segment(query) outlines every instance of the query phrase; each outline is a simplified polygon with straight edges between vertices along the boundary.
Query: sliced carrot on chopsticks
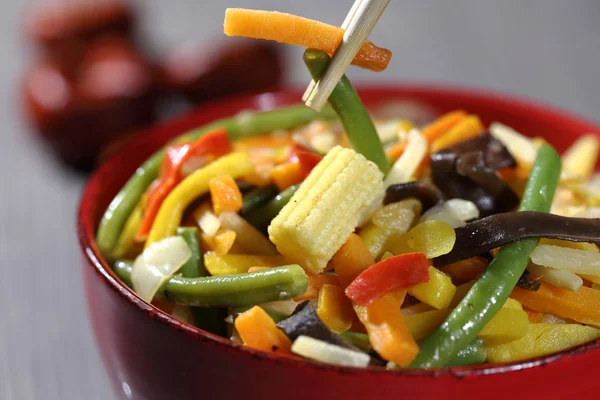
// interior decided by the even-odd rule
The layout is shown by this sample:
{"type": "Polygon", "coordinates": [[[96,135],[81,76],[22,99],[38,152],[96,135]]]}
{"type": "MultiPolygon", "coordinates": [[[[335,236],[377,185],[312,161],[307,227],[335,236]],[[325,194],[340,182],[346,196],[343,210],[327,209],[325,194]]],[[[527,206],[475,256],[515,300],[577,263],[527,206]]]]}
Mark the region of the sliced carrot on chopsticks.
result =
{"type": "Polygon", "coordinates": [[[146,204],[142,221],[139,228],[136,239],[143,242],[149,232],[155,217],[162,203],[171,191],[183,178],[183,169],[187,162],[194,157],[208,157],[205,161],[207,163],[211,161],[211,157],[215,158],[231,152],[232,146],[225,129],[219,129],[201,136],[199,139],[191,143],[175,144],[168,147],[159,172],[159,177],[151,187],[147,194],[146,204]]]}
{"type": "Polygon", "coordinates": [[[525,290],[517,287],[512,292],[511,297],[517,300],[525,307],[536,312],[552,314],[561,318],[566,318],[574,320],[580,323],[600,327],[600,290],[593,289],[583,286],[579,288],[576,292],[570,291],[542,282],[540,288],[536,291],[525,290]]]}
{"type": "Polygon", "coordinates": [[[262,351],[290,353],[291,346],[291,342],[284,332],[277,327],[275,323],[267,313],[261,307],[255,306],[250,309],[242,313],[235,319],[234,324],[238,333],[245,345],[262,351]]]}
{"type": "Polygon", "coordinates": [[[419,283],[427,282],[429,279],[429,264],[427,258],[424,253],[409,253],[391,257],[381,261],[362,272],[345,290],[346,295],[357,304],[362,305],[367,305],[386,294],[400,288],[408,288],[419,283]]]}
{"type": "Polygon", "coordinates": [[[421,133],[430,144],[437,139],[442,136],[451,128],[467,115],[466,111],[461,110],[457,110],[445,114],[440,117],[434,121],[422,128],[421,133]]]}
{"type": "MultiPolygon", "coordinates": [[[[224,33],[229,36],[239,36],[257,39],[269,40],[321,50],[331,55],[335,53],[343,38],[344,29],[291,14],[277,12],[234,8],[228,8],[225,14],[224,33]]],[[[367,40],[361,48],[352,63],[362,68],[377,71],[384,71],[391,59],[391,51],[376,46],[367,40]]]]}
{"type": "MultiPolygon", "coordinates": [[[[374,350],[385,359],[393,362],[402,368],[408,366],[416,356],[419,350],[418,346],[407,327],[405,323],[401,309],[406,293],[406,289],[398,289],[375,300],[367,306],[363,306],[353,303],[354,310],[360,321],[366,330],[374,350]]],[[[332,262],[342,287],[346,287],[365,270],[375,263],[368,249],[360,237],[353,233],[333,258],[332,262]]]]}
{"type": "Polygon", "coordinates": [[[214,178],[209,181],[209,189],[214,211],[217,215],[225,211],[238,212],[242,207],[243,202],[242,195],[234,179],[230,176],[223,176],[214,178]]]}

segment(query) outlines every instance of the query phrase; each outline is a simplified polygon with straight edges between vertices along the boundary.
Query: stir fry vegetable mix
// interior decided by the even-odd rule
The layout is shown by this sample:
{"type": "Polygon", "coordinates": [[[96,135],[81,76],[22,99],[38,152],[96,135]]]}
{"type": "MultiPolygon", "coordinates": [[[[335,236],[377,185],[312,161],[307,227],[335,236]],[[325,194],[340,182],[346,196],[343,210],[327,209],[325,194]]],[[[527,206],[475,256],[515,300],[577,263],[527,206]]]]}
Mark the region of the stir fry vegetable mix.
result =
{"type": "MultiPolygon", "coordinates": [[[[452,111],[421,127],[404,120],[373,120],[345,75],[330,96],[331,109],[318,114],[298,105],[267,112],[246,113],[201,127],[176,139],[142,165],[109,206],[98,228],[97,245],[120,279],[145,300],[197,326],[254,348],[340,365],[427,368],[520,360],[563,350],[600,337],[600,176],[592,176],[600,147],[596,135],[583,136],[561,157],[541,139],[530,139],[497,122],[486,128],[478,117],[463,110],[452,111]]],[[[272,38],[291,16],[235,10],[227,13],[226,28],[230,33],[272,38]],[[268,28],[260,35],[252,27],[260,22],[268,28]],[[242,30],[245,17],[255,22],[242,30]]],[[[328,52],[339,31],[329,27],[326,36],[311,38],[308,31],[314,21],[298,20],[305,37],[293,39],[300,44],[317,43],[328,52]]],[[[328,54],[310,48],[303,58],[313,78],[318,80],[329,62],[328,54]]],[[[368,67],[380,49],[368,43],[356,64],[368,67]]]]}

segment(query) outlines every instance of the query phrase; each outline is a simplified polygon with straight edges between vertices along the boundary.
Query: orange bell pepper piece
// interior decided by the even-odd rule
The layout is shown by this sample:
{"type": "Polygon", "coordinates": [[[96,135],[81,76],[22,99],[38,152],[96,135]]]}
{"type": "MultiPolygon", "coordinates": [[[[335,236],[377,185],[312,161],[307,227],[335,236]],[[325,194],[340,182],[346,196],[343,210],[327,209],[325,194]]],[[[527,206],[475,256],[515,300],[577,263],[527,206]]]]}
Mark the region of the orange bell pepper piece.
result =
{"type": "Polygon", "coordinates": [[[332,285],[338,285],[338,278],[334,275],[322,274],[316,275],[312,274],[308,274],[308,286],[306,291],[304,295],[294,298],[294,301],[299,302],[306,300],[312,300],[317,298],[323,286],[327,284],[332,285]]]}
{"type": "MultiPolygon", "coordinates": [[[[385,359],[393,362],[402,367],[408,366],[418,353],[419,348],[406,325],[401,310],[401,306],[406,295],[406,289],[398,289],[375,300],[367,306],[353,304],[354,311],[365,328],[374,349],[385,359]]],[[[347,287],[363,271],[375,263],[368,249],[359,236],[352,234],[346,242],[333,258],[332,262],[342,287],[347,287]]]]}
{"type": "Polygon", "coordinates": [[[242,207],[243,202],[241,193],[234,179],[230,176],[223,176],[214,178],[209,181],[209,189],[213,206],[214,213],[219,214],[225,211],[238,212],[242,207]]]}

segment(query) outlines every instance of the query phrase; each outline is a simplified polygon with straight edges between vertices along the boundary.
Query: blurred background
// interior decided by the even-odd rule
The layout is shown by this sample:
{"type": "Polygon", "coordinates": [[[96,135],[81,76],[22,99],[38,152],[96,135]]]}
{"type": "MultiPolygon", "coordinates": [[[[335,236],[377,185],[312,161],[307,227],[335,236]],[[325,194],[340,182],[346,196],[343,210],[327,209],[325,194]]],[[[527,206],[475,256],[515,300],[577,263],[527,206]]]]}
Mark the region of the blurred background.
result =
{"type": "MultiPolygon", "coordinates": [[[[282,84],[304,87],[309,79],[301,61],[302,49],[229,40],[221,34],[225,7],[244,7],[288,12],[340,25],[353,0],[314,0],[292,1],[270,0],[143,0],[126,7],[113,0],[107,9],[104,0],[4,0],[0,6],[0,47],[6,52],[0,64],[0,269],[3,287],[0,291],[0,399],[108,399],[114,397],[108,385],[87,321],[75,228],[75,216],[80,192],[101,147],[100,159],[118,147],[126,131],[181,112],[204,101],[242,89],[260,89],[282,84]],[[268,67],[267,75],[248,83],[247,75],[257,76],[268,67]],[[59,2],[61,7],[48,8],[46,4],[59,2]],[[90,147],[90,137],[102,138],[90,147]],[[110,68],[114,60],[121,68],[110,68]]],[[[468,0],[393,0],[374,31],[370,40],[393,51],[393,62],[385,72],[375,73],[352,68],[348,73],[356,82],[425,81],[484,87],[544,101],[596,121],[600,120],[600,92],[598,39],[600,35],[600,2],[596,0],[514,0],[492,1],[468,0]]]]}

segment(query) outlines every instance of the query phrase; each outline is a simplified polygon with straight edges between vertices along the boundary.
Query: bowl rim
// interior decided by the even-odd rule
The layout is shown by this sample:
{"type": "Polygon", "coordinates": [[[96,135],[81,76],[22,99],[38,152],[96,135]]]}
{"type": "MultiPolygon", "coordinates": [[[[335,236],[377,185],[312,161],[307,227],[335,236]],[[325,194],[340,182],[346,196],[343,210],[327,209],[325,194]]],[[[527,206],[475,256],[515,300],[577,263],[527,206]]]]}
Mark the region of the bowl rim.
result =
{"type": "MultiPolygon", "coordinates": [[[[600,349],[600,339],[549,355],[508,363],[426,369],[401,369],[389,370],[383,367],[372,366],[364,368],[338,366],[252,349],[178,320],[167,313],[144,301],[120,280],[102,257],[95,243],[95,228],[92,216],[96,194],[101,190],[100,185],[111,164],[116,162],[118,158],[152,136],[141,134],[132,139],[121,149],[112,155],[95,170],[84,187],[78,208],[77,231],[80,248],[88,264],[85,268],[92,267],[105,283],[120,296],[149,317],[206,344],[226,349],[239,355],[265,362],[272,362],[288,366],[355,375],[397,376],[408,377],[448,377],[459,379],[469,376],[492,375],[524,370],[580,355],[587,352],[600,349]]],[[[385,92],[392,96],[408,96],[412,93],[419,93],[457,99],[466,98],[492,103],[519,113],[527,112],[534,119],[545,118],[557,123],[566,122],[577,125],[584,131],[600,133],[600,127],[595,123],[540,101],[472,86],[460,86],[436,83],[413,83],[407,84],[394,82],[357,85],[357,90],[362,93],[375,92],[385,92]]],[[[200,105],[185,113],[144,130],[150,133],[160,129],[168,129],[199,113],[221,108],[234,101],[247,102],[263,95],[301,95],[301,91],[294,87],[287,87],[276,90],[263,92],[254,92],[225,98],[200,105]]]]}

